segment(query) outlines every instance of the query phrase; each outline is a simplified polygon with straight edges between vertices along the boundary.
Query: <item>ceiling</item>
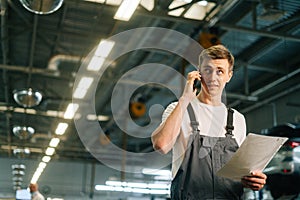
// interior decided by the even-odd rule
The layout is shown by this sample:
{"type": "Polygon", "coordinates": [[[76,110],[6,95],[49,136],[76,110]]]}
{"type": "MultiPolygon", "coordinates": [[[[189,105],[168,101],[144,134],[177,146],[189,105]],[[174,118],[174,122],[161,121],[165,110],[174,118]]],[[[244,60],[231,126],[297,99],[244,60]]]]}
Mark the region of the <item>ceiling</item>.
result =
{"type": "MultiPolygon", "coordinates": [[[[183,86],[180,74],[193,70],[197,64],[197,55],[202,49],[198,44],[212,43],[219,41],[228,47],[234,55],[236,60],[233,78],[226,88],[226,103],[239,110],[246,115],[258,109],[265,104],[275,102],[282,97],[294,93],[299,93],[300,59],[297,51],[300,47],[300,2],[296,0],[212,0],[214,7],[200,20],[167,15],[172,0],[153,0],[154,8],[150,11],[140,5],[129,21],[114,20],[114,16],[119,6],[107,3],[98,3],[79,0],[65,0],[61,8],[52,14],[42,15],[33,14],[24,8],[18,0],[1,0],[1,4],[0,93],[0,158],[11,160],[4,165],[2,161],[0,166],[9,169],[13,159],[20,159],[27,164],[28,182],[53,137],[57,137],[61,140],[51,160],[55,163],[75,163],[83,168],[84,163],[108,166],[116,171],[139,172],[145,166],[170,167],[170,155],[160,156],[153,151],[149,135],[159,123],[163,108],[179,96],[183,86]],[[116,43],[100,71],[92,72],[85,70],[95,52],[95,48],[102,39],[108,39],[116,43]],[[41,103],[33,108],[25,109],[14,101],[13,92],[25,88],[32,88],[41,92],[43,96],[41,103]],[[93,77],[94,81],[85,99],[72,99],[72,95],[83,76],[93,77]],[[34,127],[36,133],[28,139],[23,140],[15,136],[12,130],[15,125],[34,127]],[[138,118],[129,113],[130,103],[138,103],[146,107],[146,114],[138,118]],[[80,105],[74,120],[64,118],[63,114],[71,101],[80,105]],[[68,124],[65,134],[57,136],[54,131],[60,121],[68,124]],[[30,149],[31,153],[17,157],[12,150],[25,147],[30,149]],[[90,119],[88,115],[105,116],[106,120],[90,119]]],[[[299,99],[287,103],[294,104],[293,111],[299,112],[299,99]]],[[[197,1],[180,6],[185,9],[183,16],[197,1]]],[[[10,180],[13,176],[8,173],[4,180],[10,180]]],[[[82,178],[81,167],[76,172],[82,178]]],[[[8,181],[7,188],[12,188],[12,182],[8,181]]],[[[285,122],[289,119],[282,117],[281,121],[285,122]]],[[[41,176],[40,183],[44,180],[41,176]]]]}

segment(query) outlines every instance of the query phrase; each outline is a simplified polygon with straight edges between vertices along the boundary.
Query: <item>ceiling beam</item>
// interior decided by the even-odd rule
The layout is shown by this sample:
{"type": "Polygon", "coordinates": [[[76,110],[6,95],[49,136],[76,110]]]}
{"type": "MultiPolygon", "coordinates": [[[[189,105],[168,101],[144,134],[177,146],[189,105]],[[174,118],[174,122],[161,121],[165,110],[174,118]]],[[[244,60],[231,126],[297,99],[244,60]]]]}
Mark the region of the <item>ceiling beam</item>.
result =
{"type": "Polygon", "coordinates": [[[252,34],[260,36],[267,37],[271,38],[284,40],[296,42],[300,42],[300,37],[290,35],[282,33],[277,32],[273,32],[261,30],[257,30],[245,27],[238,26],[229,24],[221,23],[219,23],[216,25],[223,29],[240,32],[252,34]]]}
{"type": "Polygon", "coordinates": [[[262,106],[271,102],[279,98],[287,95],[300,89],[300,85],[297,85],[295,86],[285,90],[282,92],[276,94],[270,97],[255,104],[251,106],[249,106],[241,110],[239,110],[243,113],[247,113],[262,106]]]}

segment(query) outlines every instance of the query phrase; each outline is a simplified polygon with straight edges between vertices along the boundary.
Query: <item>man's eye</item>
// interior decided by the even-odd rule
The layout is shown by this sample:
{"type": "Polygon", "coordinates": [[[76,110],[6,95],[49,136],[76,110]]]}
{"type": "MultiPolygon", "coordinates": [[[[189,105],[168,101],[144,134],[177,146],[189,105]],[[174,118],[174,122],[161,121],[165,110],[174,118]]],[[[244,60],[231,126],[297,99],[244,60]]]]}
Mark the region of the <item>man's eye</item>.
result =
{"type": "Polygon", "coordinates": [[[211,73],[211,70],[210,69],[206,69],[203,71],[207,74],[211,73]]]}
{"type": "Polygon", "coordinates": [[[223,71],[222,70],[218,70],[217,73],[219,74],[223,74],[223,71]]]}

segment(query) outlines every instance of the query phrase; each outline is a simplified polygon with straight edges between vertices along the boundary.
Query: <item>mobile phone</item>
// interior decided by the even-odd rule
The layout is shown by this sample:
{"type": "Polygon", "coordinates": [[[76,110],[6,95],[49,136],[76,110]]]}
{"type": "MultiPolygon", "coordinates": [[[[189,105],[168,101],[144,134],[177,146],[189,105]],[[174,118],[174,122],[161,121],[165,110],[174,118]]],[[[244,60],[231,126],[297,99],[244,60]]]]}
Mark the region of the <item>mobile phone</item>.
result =
{"type": "MultiPolygon", "coordinates": [[[[195,79],[194,82],[193,86],[193,90],[198,89],[200,89],[201,83],[202,82],[197,79],[195,79]]],[[[200,72],[199,73],[201,76],[200,72]]]]}
{"type": "Polygon", "coordinates": [[[199,89],[201,84],[199,80],[197,79],[195,79],[194,82],[193,86],[193,90],[198,89],[199,89]]]}

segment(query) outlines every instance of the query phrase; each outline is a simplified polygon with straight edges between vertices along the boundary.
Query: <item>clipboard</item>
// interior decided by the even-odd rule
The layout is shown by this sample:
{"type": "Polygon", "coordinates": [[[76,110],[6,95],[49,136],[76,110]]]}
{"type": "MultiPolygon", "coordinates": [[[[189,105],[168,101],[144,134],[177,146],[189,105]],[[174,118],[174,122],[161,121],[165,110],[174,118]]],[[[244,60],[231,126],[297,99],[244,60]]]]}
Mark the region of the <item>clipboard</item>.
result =
{"type": "Polygon", "coordinates": [[[280,137],[268,136],[251,133],[249,133],[244,141],[239,148],[228,162],[218,171],[217,171],[216,175],[219,176],[232,179],[238,181],[244,176],[250,175],[251,171],[263,171],[268,164],[281,147],[289,138],[284,137],[280,137]]]}

